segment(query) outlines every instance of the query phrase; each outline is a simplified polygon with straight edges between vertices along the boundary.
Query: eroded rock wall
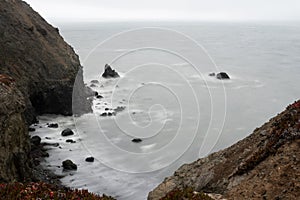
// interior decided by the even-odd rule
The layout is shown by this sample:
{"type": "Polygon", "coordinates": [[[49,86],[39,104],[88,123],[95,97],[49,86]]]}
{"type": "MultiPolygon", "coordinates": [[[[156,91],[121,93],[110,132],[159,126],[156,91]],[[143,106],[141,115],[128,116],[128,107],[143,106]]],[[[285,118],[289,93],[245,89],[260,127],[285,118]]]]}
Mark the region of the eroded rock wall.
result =
{"type": "Polygon", "coordinates": [[[0,182],[9,182],[15,180],[19,180],[21,181],[30,177],[30,159],[28,159],[29,155],[30,146],[29,141],[29,137],[23,113],[25,109],[25,102],[22,93],[16,88],[14,84],[8,85],[4,84],[0,78],[0,143],[1,141],[0,150],[0,182]]]}

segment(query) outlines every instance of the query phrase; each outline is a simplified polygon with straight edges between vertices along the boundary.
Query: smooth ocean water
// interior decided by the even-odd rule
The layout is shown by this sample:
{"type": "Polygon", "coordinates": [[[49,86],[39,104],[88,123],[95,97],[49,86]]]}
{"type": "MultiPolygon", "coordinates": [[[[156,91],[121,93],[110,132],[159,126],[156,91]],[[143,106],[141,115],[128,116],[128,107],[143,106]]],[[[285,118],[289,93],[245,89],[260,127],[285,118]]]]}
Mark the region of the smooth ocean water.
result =
{"type": "Polygon", "coordinates": [[[61,24],[59,28],[66,41],[74,47],[84,67],[85,82],[89,85],[91,80],[99,80],[92,88],[104,96],[103,100],[94,99],[93,105],[94,113],[75,118],[56,116],[40,116],[41,127],[37,132],[44,140],[48,136],[53,141],[59,142],[62,148],[51,148],[50,157],[45,164],[57,173],[70,174],[62,180],[64,184],[72,187],[87,188],[92,191],[112,195],[120,199],[146,199],[147,193],[184,163],[191,162],[210,153],[224,148],[249,135],[253,130],[284,109],[287,105],[300,97],[299,81],[300,69],[300,23],[206,23],[202,22],[176,23],[134,22],[130,23],[105,23],[61,24]],[[106,63],[110,63],[121,75],[119,79],[107,80],[100,77],[106,63]],[[72,138],[78,143],[68,145],[60,135],[60,131],[66,127],[71,127],[77,132],[72,138]],[[69,157],[80,166],[77,172],[62,172],[61,161],[69,157]],[[209,72],[219,72],[224,71],[231,75],[231,80],[221,81],[209,76],[209,72]],[[100,113],[107,112],[119,106],[126,108],[114,117],[100,117],[100,113]],[[45,124],[50,121],[60,123],[60,129],[50,131],[45,124]],[[84,158],[91,155],[97,159],[95,163],[85,163],[84,158]],[[136,137],[144,139],[140,144],[132,143],[131,139],[136,137]]]}

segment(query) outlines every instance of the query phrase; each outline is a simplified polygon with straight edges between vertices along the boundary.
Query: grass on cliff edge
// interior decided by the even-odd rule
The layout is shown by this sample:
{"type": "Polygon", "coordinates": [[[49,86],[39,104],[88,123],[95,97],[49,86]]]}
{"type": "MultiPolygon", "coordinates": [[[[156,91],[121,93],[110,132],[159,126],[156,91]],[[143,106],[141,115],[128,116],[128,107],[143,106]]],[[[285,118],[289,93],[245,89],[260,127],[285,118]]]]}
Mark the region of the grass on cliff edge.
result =
{"type": "Polygon", "coordinates": [[[80,190],[76,189],[74,190],[67,188],[61,188],[57,186],[44,183],[40,182],[41,183],[21,183],[15,182],[17,183],[4,184],[0,184],[0,196],[2,200],[33,200],[31,199],[40,200],[114,200],[114,198],[104,195],[102,196],[88,192],[88,190],[80,190]]]}
{"type": "Polygon", "coordinates": [[[194,192],[196,191],[192,188],[189,187],[182,189],[174,189],[168,193],[167,193],[165,197],[164,197],[159,200],[213,200],[212,198],[202,192],[194,192]]]}

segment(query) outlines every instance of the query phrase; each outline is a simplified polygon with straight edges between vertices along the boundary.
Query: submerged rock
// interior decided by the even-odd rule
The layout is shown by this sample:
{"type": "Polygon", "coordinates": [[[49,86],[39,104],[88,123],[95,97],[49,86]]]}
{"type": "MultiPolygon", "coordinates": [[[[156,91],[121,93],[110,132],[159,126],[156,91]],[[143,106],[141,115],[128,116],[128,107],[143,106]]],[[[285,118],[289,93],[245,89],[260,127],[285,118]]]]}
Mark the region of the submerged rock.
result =
{"type": "Polygon", "coordinates": [[[59,147],[59,143],[51,143],[45,142],[41,144],[45,145],[43,146],[48,146],[59,147]]]}
{"type": "Polygon", "coordinates": [[[88,157],[84,160],[87,162],[94,162],[94,157],[88,157]]]}
{"type": "Polygon", "coordinates": [[[71,129],[67,128],[68,129],[63,130],[61,134],[63,136],[67,136],[74,135],[74,133],[71,129]]]}
{"type": "Polygon", "coordinates": [[[64,161],[63,160],[62,165],[64,170],[77,170],[77,165],[70,160],[69,159],[64,161]]]}
{"type": "Polygon", "coordinates": [[[91,83],[95,84],[99,84],[99,81],[97,80],[92,80],[91,83]]]}
{"type": "Polygon", "coordinates": [[[119,75],[116,71],[112,69],[110,65],[106,64],[104,70],[104,74],[103,72],[102,77],[107,78],[118,78],[119,76],[119,75]]]}
{"type": "Polygon", "coordinates": [[[229,75],[228,74],[224,72],[221,72],[217,74],[216,77],[218,79],[230,79],[229,75]]]}
{"type": "Polygon", "coordinates": [[[213,72],[208,74],[210,75],[208,76],[213,76],[217,75],[213,72]]]}
{"type": "Polygon", "coordinates": [[[125,110],[126,107],[124,106],[119,106],[113,110],[116,112],[120,112],[124,110],[125,110]]]}

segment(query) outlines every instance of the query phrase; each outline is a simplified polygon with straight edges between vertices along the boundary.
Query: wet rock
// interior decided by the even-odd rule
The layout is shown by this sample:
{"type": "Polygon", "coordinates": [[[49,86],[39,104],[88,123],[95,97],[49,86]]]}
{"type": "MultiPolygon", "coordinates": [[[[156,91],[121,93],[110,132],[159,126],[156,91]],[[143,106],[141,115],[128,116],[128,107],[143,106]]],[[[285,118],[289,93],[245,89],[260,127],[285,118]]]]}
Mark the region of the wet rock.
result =
{"type": "Polygon", "coordinates": [[[41,153],[41,157],[49,157],[49,153],[42,151],[41,153]]]}
{"type": "Polygon", "coordinates": [[[94,157],[88,157],[84,160],[87,162],[94,162],[94,157]]]}
{"type": "Polygon", "coordinates": [[[106,114],[109,116],[113,116],[113,113],[110,112],[106,114]]]}
{"type": "Polygon", "coordinates": [[[106,112],[105,112],[103,113],[102,113],[99,115],[103,117],[108,115],[107,114],[106,112]]]}
{"type": "Polygon", "coordinates": [[[69,159],[64,161],[63,160],[62,165],[64,170],[77,170],[77,165],[70,160],[69,159]]]}
{"type": "Polygon", "coordinates": [[[30,140],[31,144],[32,144],[36,146],[40,145],[41,141],[41,138],[38,136],[33,136],[30,140]]]}
{"type": "Polygon", "coordinates": [[[141,141],[143,140],[139,138],[136,138],[132,139],[132,142],[137,143],[143,142],[141,141]]]}
{"type": "Polygon", "coordinates": [[[208,74],[210,75],[208,76],[213,76],[217,75],[213,72],[208,74]]]}
{"type": "Polygon", "coordinates": [[[112,69],[110,65],[106,64],[104,70],[104,74],[103,72],[102,77],[107,78],[115,78],[119,77],[119,75],[116,71],[112,69]]]}
{"type": "Polygon", "coordinates": [[[32,127],[29,127],[28,130],[29,132],[33,132],[37,130],[36,129],[32,127]]]}
{"type": "Polygon", "coordinates": [[[51,123],[47,126],[50,128],[58,128],[58,124],[56,123],[51,123]]]}
{"type": "Polygon", "coordinates": [[[216,77],[218,79],[230,79],[229,75],[228,74],[224,72],[221,72],[217,74],[216,77]]]}
{"type": "Polygon", "coordinates": [[[94,93],[94,97],[95,95],[96,97],[100,94],[99,93],[95,91],[94,93]]]}
{"type": "Polygon", "coordinates": [[[97,95],[96,98],[99,99],[103,98],[103,96],[101,95],[97,95]]]}
{"type": "Polygon", "coordinates": [[[68,129],[63,130],[61,134],[63,136],[67,136],[74,135],[74,133],[71,129],[67,128],[68,129]]]}
{"type": "Polygon", "coordinates": [[[105,111],[111,110],[109,108],[105,108],[105,111]]]}
{"type": "Polygon", "coordinates": [[[77,142],[71,139],[67,139],[66,142],[69,143],[75,143],[77,142]]]}

